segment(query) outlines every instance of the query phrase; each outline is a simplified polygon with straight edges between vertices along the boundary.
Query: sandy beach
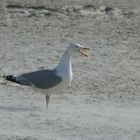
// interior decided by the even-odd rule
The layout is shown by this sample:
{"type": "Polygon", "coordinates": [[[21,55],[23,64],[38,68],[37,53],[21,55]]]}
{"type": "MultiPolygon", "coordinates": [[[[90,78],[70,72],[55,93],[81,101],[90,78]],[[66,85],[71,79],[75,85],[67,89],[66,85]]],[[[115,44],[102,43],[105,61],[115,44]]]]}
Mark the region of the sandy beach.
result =
{"type": "Polygon", "coordinates": [[[91,49],[91,53],[88,59],[79,55],[75,55],[72,60],[73,72],[73,80],[71,86],[61,93],[54,93],[51,97],[49,106],[46,110],[45,97],[41,94],[33,91],[30,87],[22,86],[0,79],[0,140],[140,140],[140,0],[135,0],[131,1],[127,0],[121,0],[117,1],[113,0],[76,0],[78,1],[70,0],[65,1],[63,0],[56,1],[52,0],[44,1],[46,0],[1,0],[0,7],[0,74],[12,74],[16,75],[30,71],[34,71],[43,67],[48,68],[52,68],[56,66],[68,44],[73,41],[91,49]]]}

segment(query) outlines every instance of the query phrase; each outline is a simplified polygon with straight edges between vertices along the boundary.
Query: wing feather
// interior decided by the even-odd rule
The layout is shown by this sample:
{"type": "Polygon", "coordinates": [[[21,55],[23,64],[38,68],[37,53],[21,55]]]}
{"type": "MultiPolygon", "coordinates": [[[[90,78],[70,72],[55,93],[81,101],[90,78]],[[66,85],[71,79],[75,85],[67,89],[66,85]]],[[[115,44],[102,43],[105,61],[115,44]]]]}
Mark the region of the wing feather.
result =
{"type": "Polygon", "coordinates": [[[20,84],[26,85],[30,86],[33,85],[38,88],[45,89],[52,88],[52,87],[57,85],[62,82],[62,78],[58,76],[57,75],[55,70],[39,70],[41,71],[37,71],[24,74],[17,76],[16,79],[20,84]]]}

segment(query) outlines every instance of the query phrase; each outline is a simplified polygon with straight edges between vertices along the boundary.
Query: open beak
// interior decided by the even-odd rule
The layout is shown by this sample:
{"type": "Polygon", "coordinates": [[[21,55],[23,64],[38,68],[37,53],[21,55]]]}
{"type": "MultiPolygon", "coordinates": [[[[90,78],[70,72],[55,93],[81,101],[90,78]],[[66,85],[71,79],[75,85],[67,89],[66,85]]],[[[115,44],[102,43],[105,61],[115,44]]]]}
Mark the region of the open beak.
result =
{"type": "Polygon", "coordinates": [[[88,48],[81,47],[80,49],[80,53],[85,56],[88,57],[89,55],[90,49],[88,48]]]}

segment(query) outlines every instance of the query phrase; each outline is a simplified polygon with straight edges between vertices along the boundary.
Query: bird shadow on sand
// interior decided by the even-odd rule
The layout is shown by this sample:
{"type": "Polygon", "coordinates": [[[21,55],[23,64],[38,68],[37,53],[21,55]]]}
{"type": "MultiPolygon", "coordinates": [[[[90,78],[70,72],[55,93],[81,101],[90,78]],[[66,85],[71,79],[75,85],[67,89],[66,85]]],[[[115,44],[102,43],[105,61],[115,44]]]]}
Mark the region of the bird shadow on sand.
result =
{"type": "Polygon", "coordinates": [[[15,112],[28,111],[36,111],[37,109],[37,107],[27,107],[21,106],[17,107],[15,106],[0,106],[0,111],[6,111],[15,112]]]}

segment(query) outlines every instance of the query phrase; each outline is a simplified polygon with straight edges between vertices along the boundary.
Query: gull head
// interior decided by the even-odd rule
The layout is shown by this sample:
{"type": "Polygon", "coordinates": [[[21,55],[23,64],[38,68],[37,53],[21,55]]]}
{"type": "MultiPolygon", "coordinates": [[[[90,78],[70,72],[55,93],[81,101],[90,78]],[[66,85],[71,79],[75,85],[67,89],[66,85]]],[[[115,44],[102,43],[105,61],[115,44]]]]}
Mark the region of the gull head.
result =
{"type": "Polygon", "coordinates": [[[75,43],[70,43],[68,47],[69,50],[74,53],[75,52],[81,53],[83,55],[87,57],[89,56],[89,53],[90,49],[86,47],[83,47],[82,45],[75,43]]]}

